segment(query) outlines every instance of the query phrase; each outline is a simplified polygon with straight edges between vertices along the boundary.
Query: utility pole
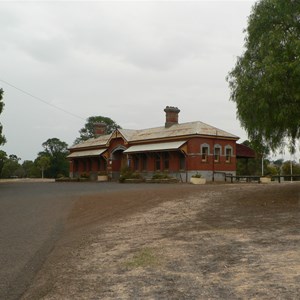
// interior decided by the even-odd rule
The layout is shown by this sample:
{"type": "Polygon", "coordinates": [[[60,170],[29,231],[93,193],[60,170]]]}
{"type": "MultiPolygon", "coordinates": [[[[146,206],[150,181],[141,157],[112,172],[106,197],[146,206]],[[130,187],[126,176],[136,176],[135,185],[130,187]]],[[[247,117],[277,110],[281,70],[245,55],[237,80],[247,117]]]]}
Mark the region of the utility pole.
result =
{"type": "Polygon", "coordinates": [[[290,161],[290,170],[291,178],[291,182],[293,182],[293,176],[292,178],[293,172],[292,167],[293,169],[292,162],[292,158],[290,161]]]}
{"type": "Polygon", "coordinates": [[[262,178],[264,175],[264,155],[262,152],[262,178]]]}

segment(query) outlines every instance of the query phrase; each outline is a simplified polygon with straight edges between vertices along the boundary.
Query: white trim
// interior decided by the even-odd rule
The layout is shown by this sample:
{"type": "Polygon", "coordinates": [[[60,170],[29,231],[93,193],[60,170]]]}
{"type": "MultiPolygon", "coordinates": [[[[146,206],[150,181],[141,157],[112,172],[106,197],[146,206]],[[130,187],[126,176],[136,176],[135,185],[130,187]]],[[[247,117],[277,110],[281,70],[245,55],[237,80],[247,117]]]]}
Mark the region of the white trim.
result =
{"type": "Polygon", "coordinates": [[[180,148],[186,141],[175,141],[177,142],[173,142],[157,143],[149,144],[137,145],[129,147],[128,149],[123,152],[125,153],[135,153],[150,152],[161,151],[176,150],[180,148]]]}

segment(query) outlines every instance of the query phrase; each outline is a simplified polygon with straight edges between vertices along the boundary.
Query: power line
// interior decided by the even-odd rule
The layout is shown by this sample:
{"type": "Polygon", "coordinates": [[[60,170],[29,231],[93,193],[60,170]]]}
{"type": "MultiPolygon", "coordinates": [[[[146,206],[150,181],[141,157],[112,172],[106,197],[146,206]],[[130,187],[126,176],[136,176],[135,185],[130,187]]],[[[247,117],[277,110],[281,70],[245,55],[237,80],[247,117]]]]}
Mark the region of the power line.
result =
{"type": "Polygon", "coordinates": [[[0,81],[19,91],[47,105],[63,112],[74,117],[78,118],[82,120],[84,120],[86,119],[82,117],[72,113],[62,108],[52,104],[43,99],[32,94],[22,89],[15,86],[4,80],[0,79],[0,81]]]}

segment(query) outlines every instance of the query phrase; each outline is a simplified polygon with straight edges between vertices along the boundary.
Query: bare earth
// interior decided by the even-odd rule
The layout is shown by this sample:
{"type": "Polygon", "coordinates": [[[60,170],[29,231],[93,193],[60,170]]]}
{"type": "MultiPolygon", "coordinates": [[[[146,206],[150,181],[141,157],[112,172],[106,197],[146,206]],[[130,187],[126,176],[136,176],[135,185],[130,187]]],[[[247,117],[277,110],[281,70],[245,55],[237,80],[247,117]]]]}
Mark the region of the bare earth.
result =
{"type": "Polygon", "coordinates": [[[36,277],[34,282],[27,292],[23,295],[23,299],[192,299],[299,299],[300,290],[300,183],[266,184],[225,184],[198,186],[183,184],[161,186],[156,190],[145,187],[121,192],[105,192],[102,196],[82,198],[77,202],[69,219],[68,226],[63,237],[59,242],[36,277]]]}

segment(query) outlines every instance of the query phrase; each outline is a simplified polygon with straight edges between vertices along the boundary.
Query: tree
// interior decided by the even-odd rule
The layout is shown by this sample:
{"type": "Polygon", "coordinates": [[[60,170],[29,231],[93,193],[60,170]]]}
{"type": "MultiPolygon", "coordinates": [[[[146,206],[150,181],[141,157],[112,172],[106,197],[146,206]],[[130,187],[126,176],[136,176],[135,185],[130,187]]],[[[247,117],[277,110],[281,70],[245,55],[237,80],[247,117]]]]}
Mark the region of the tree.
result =
{"type": "Polygon", "coordinates": [[[291,164],[292,166],[292,174],[295,175],[300,175],[300,164],[298,164],[294,161],[285,161],[282,166],[282,174],[285,175],[291,175],[291,164]]]}
{"type": "Polygon", "coordinates": [[[2,173],[2,171],[5,161],[8,159],[7,154],[5,151],[1,150],[0,151],[0,176],[2,173]]]}
{"type": "Polygon", "coordinates": [[[48,177],[57,177],[60,175],[68,176],[69,166],[69,164],[66,157],[67,157],[68,151],[67,147],[68,147],[67,143],[61,141],[57,138],[51,138],[42,144],[43,148],[44,146],[44,151],[40,152],[37,157],[44,157],[42,156],[48,157],[50,161],[50,165],[48,169],[46,170],[45,175],[48,177]]]}
{"type": "MultiPolygon", "coordinates": [[[[1,123],[0,124],[0,145],[2,145],[6,142],[6,138],[5,137],[2,133],[3,127],[1,123]]],[[[0,89],[0,115],[2,112],[4,107],[4,103],[2,101],[3,97],[3,93],[4,93],[3,89],[0,89]]]]}
{"type": "Polygon", "coordinates": [[[77,144],[90,138],[91,138],[95,137],[94,132],[94,124],[97,123],[104,123],[107,125],[106,129],[106,133],[109,134],[113,132],[116,128],[121,128],[117,123],[108,117],[98,116],[92,116],[88,118],[86,123],[85,123],[84,127],[79,130],[80,135],[74,142],[74,144],[77,144]]]}
{"type": "Polygon", "coordinates": [[[268,145],[274,150],[283,145],[287,138],[294,150],[296,140],[300,138],[300,68],[299,64],[300,56],[300,0],[260,0],[253,7],[249,18],[246,32],[245,45],[246,50],[242,56],[238,57],[235,67],[229,74],[227,78],[231,91],[230,99],[237,104],[237,115],[242,125],[246,130],[251,140],[259,140],[268,145]]]}
{"type": "Polygon", "coordinates": [[[49,154],[48,156],[44,155],[42,155],[38,157],[35,162],[36,166],[41,170],[42,178],[44,178],[44,171],[48,169],[51,165],[51,162],[49,154]]]}
{"type": "Polygon", "coordinates": [[[19,164],[20,158],[19,158],[15,155],[10,155],[8,159],[5,160],[1,173],[1,177],[4,178],[9,178],[17,176],[19,177],[21,175],[20,172],[21,165],[19,164]]]}
{"type": "Polygon", "coordinates": [[[29,178],[35,178],[40,176],[40,171],[34,162],[30,160],[25,160],[22,165],[23,173],[24,173],[24,177],[29,178]]]}

